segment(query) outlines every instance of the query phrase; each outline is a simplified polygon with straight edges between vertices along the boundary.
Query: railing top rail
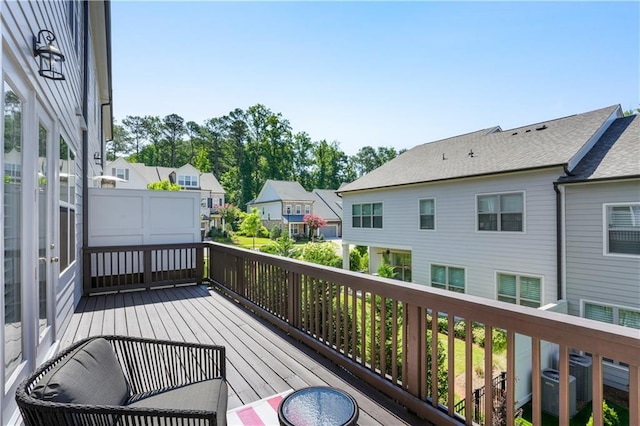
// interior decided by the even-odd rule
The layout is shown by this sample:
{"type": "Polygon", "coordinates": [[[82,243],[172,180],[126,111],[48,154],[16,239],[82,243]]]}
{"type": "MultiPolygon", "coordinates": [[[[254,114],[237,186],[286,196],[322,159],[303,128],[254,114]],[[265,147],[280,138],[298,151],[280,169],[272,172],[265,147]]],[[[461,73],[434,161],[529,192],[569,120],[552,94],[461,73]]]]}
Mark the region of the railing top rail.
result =
{"type": "Polygon", "coordinates": [[[86,253],[115,252],[118,251],[147,250],[175,249],[184,248],[195,248],[204,247],[204,242],[192,242],[190,243],[176,243],[154,244],[125,245],[109,246],[98,246],[84,247],[83,250],[86,253]]]}
{"type": "Polygon", "coordinates": [[[500,328],[504,328],[517,333],[612,358],[636,366],[640,365],[640,334],[638,330],[613,324],[609,324],[574,316],[531,308],[469,295],[451,292],[423,285],[392,280],[310,263],[216,243],[205,242],[212,250],[226,253],[254,261],[258,261],[280,267],[292,272],[347,286],[356,291],[370,292],[374,294],[428,309],[500,328]]]}

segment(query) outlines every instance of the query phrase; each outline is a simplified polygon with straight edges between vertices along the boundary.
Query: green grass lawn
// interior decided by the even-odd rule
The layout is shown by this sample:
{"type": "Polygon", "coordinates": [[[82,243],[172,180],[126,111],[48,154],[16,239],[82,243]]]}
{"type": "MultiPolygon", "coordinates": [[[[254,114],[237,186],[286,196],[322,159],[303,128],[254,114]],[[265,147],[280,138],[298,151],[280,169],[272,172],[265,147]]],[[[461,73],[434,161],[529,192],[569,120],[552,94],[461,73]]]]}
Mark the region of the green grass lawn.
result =
{"type": "MultiPolygon", "coordinates": [[[[250,249],[254,248],[254,240],[252,237],[240,236],[235,236],[233,240],[234,245],[244,248],[250,249]]],[[[255,237],[255,248],[258,248],[262,246],[271,242],[270,238],[265,238],[255,237]]]]}
{"type": "MultiPolygon", "coordinates": [[[[585,407],[576,414],[570,421],[570,426],[583,426],[587,424],[592,412],[592,404],[590,401],[585,407]]],[[[615,410],[618,415],[619,422],[621,426],[629,425],[629,413],[627,409],[607,400],[607,405],[615,410]]],[[[532,418],[531,408],[531,403],[528,403],[523,406],[523,412],[522,419],[519,419],[518,425],[527,426],[532,426],[531,420],[532,418]]],[[[542,415],[542,426],[555,426],[559,425],[559,421],[557,417],[552,416],[543,412],[542,415]]]]}

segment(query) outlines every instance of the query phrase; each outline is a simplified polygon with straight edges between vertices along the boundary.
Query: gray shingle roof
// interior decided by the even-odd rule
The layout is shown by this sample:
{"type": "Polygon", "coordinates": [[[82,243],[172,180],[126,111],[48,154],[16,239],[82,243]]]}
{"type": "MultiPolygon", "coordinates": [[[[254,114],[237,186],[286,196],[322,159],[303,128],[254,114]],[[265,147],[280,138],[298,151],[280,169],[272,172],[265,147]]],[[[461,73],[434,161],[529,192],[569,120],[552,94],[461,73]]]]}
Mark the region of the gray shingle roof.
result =
{"type": "Polygon", "coordinates": [[[417,146],[355,181],[342,187],[339,192],[345,192],[451,179],[567,164],[589,140],[620,107],[616,105],[593,111],[503,131],[498,127],[483,130],[417,146]]]}
{"type": "Polygon", "coordinates": [[[561,178],[560,182],[568,182],[603,179],[633,177],[640,177],[640,116],[634,115],[616,119],[602,136],[599,141],[579,163],[573,170],[572,176],[561,178]]]}
{"type": "Polygon", "coordinates": [[[335,190],[318,189],[314,189],[313,194],[316,199],[313,205],[313,213],[328,221],[338,221],[342,220],[342,199],[336,194],[335,190]]]}
{"type": "Polygon", "coordinates": [[[224,194],[225,191],[219,182],[212,173],[201,173],[200,176],[200,182],[199,182],[201,190],[208,190],[215,193],[220,193],[224,194]]]}
{"type": "Polygon", "coordinates": [[[275,201],[313,201],[314,197],[303,188],[301,184],[295,181],[282,181],[269,179],[265,183],[261,192],[255,200],[254,203],[259,203],[275,201]],[[264,190],[268,184],[276,193],[276,198],[263,194],[264,190]]]}

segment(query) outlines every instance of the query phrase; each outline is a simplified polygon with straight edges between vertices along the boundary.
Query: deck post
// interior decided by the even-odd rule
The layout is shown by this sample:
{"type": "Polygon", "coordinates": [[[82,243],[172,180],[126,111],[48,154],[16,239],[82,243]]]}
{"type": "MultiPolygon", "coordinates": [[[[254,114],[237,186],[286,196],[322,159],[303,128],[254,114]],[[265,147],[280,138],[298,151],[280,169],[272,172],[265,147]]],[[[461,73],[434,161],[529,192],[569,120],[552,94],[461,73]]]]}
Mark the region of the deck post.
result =
{"type": "Polygon", "coordinates": [[[414,396],[419,397],[421,388],[420,378],[421,376],[421,349],[420,344],[423,331],[423,309],[416,305],[409,303],[406,305],[407,313],[407,363],[406,365],[408,382],[407,390],[414,396]]]}
{"type": "Polygon", "coordinates": [[[87,296],[90,293],[92,277],[91,274],[91,253],[88,253],[86,249],[83,249],[83,295],[87,296]]]}
{"type": "Polygon", "coordinates": [[[197,283],[201,284],[204,280],[204,245],[200,245],[195,248],[196,253],[196,266],[195,271],[197,283]]]}
{"type": "Polygon", "coordinates": [[[145,285],[146,291],[150,289],[153,280],[152,271],[152,254],[153,250],[148,247],[142,247],[143,255],[143,266],[144,270],[143,277],[143,282],[145,285]]]}

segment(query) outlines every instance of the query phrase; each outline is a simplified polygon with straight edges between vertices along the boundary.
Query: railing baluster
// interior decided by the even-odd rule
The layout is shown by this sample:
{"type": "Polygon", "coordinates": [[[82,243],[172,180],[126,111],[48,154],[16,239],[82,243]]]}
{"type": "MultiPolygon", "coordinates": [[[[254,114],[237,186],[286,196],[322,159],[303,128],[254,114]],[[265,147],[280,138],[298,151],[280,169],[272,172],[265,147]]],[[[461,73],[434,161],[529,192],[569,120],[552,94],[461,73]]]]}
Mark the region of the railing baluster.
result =
{"type": "Polygon", "coordinates": [[[455,376],[455,347],[454,324],[454,317],[451,313],[447,313],[447,319],[448,335],[447,337],[448,343],[447,347],[448,351],[448,394],[447,403],[448,413],[451,418],[454,414],[454,404],[455,376]]]}
{"type": "MultiPolygon", "coordinates": [[[[467,402],[465,409],[465,417],[467,425],[471,425],[474,417],[472,411],[474,408],[475,404],[471,404],[473,397],[473,355],[472,322],[468,318],[464,320],[465,322],[465,398],[467,402]]],[[[488,388],[490,393],[491,389],[492,388],[488,388]]]]}
{"type": "Polygon", "coordinates": [[[507,330],[507,371],[506,398],[507,408],[506,412],[507,422],[508,425],[513,425],[514,421],[515,392],[515,384],[516,380],[515,373],[515,334],[512,330],[507,330]]]}
{"type": "Polygon", "coordinates": [[[541,366],[540,343],[540,339],[533,337],[531,341],[532,369],[531,371],[532,393],[532,418],[533,424],[542,424],[541,405],[541,395],[542,391],[541,380],[541,374],[542,370],[541,366]]]}
{"type": "Polygon", "coordinates": [[[485,332],[484,363],[484,369],[485,379],[484,377],[485,396],[484,403],[485,425],[492,425],[493,421],[494,392],[498,392],[498,390],[493,391],[493,379],[492,381],[493,373],[493,327],[486,323],[484,328],[485,332]],[[487,396],[487,391],[490,394],[487,396]]]}

